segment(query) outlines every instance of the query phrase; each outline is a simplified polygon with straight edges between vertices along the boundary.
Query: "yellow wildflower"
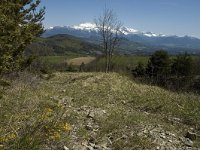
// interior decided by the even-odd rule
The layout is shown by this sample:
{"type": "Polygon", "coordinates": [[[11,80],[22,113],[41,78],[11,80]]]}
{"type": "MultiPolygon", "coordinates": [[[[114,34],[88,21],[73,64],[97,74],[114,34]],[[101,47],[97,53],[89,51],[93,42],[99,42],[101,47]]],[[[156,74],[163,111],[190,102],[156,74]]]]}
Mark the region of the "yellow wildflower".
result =
{"type": "Polygon", "coordinates": [[[50,108],[47,108],[46,111],[48,113],[50,113],[54,111],[50,108]]]}
{"type": "Polygon", "coordinates": [[[58,132],[54,132],[53,135],[52,134],[49,138],[54,140],[62,138],[61,137],[61,136],[58,132]]]}
{"type": "Polygon", "coordinates": [[[16,138],[16,135],[13,133],[7,135],[6,136],[0,137],[0,142],[7,142],[16,138]]]}
{"type": "Polygon", "coordinates": [[[6,137],[10,140],[17,138],[15,137],[17,136],[13,133],[9,135],[6,137]]]}
{"type": "Polygon", "coordinates": [[[65,123],[63,127],[63,128],[65,131],[69,131],[73,129],[72,128],[70,124],[66,123],[65,123]]]}
{"type": "Polygon", "coordinates": [[[50,116],[53,111],[51,108],[46,108],[44,112],[41,116],[42,119],[46,119],[50,116]]]}

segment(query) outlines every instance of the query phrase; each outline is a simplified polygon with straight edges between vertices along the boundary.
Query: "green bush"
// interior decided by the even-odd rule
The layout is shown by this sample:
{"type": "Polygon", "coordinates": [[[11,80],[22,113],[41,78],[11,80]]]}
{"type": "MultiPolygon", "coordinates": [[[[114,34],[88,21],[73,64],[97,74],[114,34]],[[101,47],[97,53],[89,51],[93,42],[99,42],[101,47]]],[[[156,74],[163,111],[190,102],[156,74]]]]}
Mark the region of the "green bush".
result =
{"type": "Polygon", "coordinates": [[[178,76],[178,77],[183,76],[187,76],[191,75],[192,71],[192,60],[189,54],[186,53],[182,55],[181,54],[176,56],[172,65],[172,74],[178,76]]]}
{"type": "Polygon", "coordinates": [[[144,76],[146,71],[144,70],[146,69],[143,63],[139,62],[135,69],[133,71],[132,69],[132,74],[136,77],[143,77],[144,76]]]}
{"type": "Polygon", "coordinates": [[[161,77],[169,75],[170,71],[170,61],[168,53],[166,51],[160,50],[161,51],[156,51],[150,58],[147,66],[146,73],[151,77],[161,77]]]}

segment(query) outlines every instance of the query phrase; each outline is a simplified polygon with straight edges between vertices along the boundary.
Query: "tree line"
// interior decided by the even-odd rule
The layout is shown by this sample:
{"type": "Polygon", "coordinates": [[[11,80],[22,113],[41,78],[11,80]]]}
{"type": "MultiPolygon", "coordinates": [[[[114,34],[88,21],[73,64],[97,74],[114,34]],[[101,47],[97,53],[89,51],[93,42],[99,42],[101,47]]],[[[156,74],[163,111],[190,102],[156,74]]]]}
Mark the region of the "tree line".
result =
{"type": "Polygon", "coordinates": [[[149,83],[163,86],[172,89],[179,89],[181,90],[185,88],[188,89],[200,90],[198,75],[199,76],[196,66],[196,63],[194,66],[194,62],[191,56],[187,53],[181,54],[174,56],[170,56],[167,51],[161,50],[159,50],[154,53],[149,59],[147,65],[144,64],[140,62],[138,62],[138,64],[135,68],[131,70],[133,76],[136,78],[149,83]]]}

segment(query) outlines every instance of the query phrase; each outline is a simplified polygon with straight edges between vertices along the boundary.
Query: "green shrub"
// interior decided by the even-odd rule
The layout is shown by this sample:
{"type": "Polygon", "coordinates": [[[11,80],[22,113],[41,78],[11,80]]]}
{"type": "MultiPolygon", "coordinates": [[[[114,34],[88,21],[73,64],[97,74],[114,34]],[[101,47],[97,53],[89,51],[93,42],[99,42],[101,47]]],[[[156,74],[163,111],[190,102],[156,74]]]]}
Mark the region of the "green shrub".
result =
{"type": "Polygon", "coordinates": [[[182,54],[176,56],[172,65],[172,74],[173,74],[179,77],[182,76],[187,76],[191,75],[192,71],[192,60],[189,54],[185,53],[185,54],[182,55],[182,54]]]}
{"type": "Polygon", "coordinates": [[[170,61],[168,53],[166,51],[160,50],[161,51],[156,51],[150,58],[147,66],[146,73],[151,77],[161,77],[169,75],[170,71],[170,61]]]}
{"type": "Polygon", "coordinates": [[[132,74],[136,77],[143,77],[144,76],[146,71],[145,72],[145,67],[143,63],[139,62],[135,69],[133,71],[132,69],[132,74]]]}

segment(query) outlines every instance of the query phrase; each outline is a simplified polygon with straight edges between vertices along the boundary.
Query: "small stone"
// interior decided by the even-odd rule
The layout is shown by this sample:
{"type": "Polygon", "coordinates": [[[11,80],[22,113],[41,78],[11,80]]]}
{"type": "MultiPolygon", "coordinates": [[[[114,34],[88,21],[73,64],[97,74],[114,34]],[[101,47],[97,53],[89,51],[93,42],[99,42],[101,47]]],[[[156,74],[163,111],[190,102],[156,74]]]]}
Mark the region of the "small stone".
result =
{"type": "Polygon", "coordinates": [[[184,141],[184,144],[189,147],[192,147],[193,146],[193,142],[188,138],[187,137],[184,141]]]}
{"type": "Polygon", "coordinates": [[[92,132],[93,128],[91,124],[88,124],[84,127],[88,130],[91,130],[92,132]]]}
{"type": "Polygon", "coordinates": [[[102,110],[103,113],[106,114],[106,110],[102,110]]]}
{"type": "Polygon", "coordinates": [[[171,140],[167,140],[171,143],[174,141],[171,140]]]}
{"type": "Polygon", "coordinates": [[[95,117],[95,113],[92,111],[90,111],[87,116],[89,118],[94,118],[95,117]]]}
{"type": "Polygon", "coordinates": [[[94,148],[95,146],[95,144],[93,143],[89,143],[90,146],[94,148]]]}
{"type": "Polygon", "coordinates": [[[191,131],[194,131],[194,128],[190,128],[191,131]]]}
{"type": "Polygon", "coordinates": [[[197,136],[196,137],[196,133],[195,133],[188,131],[185,136],[187,138],[188,138],[193,141],[196,140],[197,136]]]}
{"type": "Polygon", "coordinates": [[[126,104],[126,101],[122,101],[122,104],[126,104]]]}
{"type": "Polygon", "coordinates": [[[88,144],[88,142],[87,141],[83,141],[81,144],[84,146],[87,146],[88,144]]]}
{"type": "Polygon", "coordinates": [[[121,139],[125,140],[126,139],[129,137],[127,135],[123,135],[121,139]]]}
{"type": "Polygon", "coordinates": [[[101,146],[97,145],[96,146],[95,144],[94,149],[101,149],[101,146]]]}
{"type": "Polygon", "coordinates": [[[146,129],[142,132],[145,134],[148,134],[149,131],[146,129]]]}
{"type": "MultiPolygon", "coordinates": [[[[93,137],[91,136],[88,142],[91,144],[96,143],[94,142],[96,141],[95,137],[93,137]]],[[[93,145],[91,145],[91,146],[92,146],[93,145]]]]}
{"type": "Polygon", "coordinates": [[[107,144],[108,144],[106,139],[105,139],[99,144],[102,149],[106,149],[107,148],[107,144]]]}
{"type": "Polygon", "coordinates": [[[69,150],[69,148],[65,146],[64,145],[64,150],[69,150]]]}
{"type": "Polygon", "coordinates": [[[91,146],[88,146],[86,147],[90,150],[94,150],[95,149],[91,146]]]}
{"type": "Polygon", "coordinates": [[[94,150],[94,149],[91,145],[90,147],[86,141],[84,142],[82,142],[82,144],[86,149],[90,150],[94,150]]]}
{"type": "Polygon", "coordinates": [[[83,145],[77,144],[79,145],[74,145],[73,148],[73,150],[88,150],[86,149],[88,148],[83,145]]]}
{"type": "Polygon", "coordinates": [[[160,136],[162,139],[166,139],[166,136],[162,136],[164,135],[160,136]]]}

